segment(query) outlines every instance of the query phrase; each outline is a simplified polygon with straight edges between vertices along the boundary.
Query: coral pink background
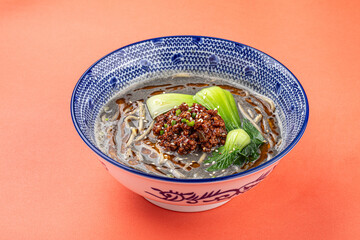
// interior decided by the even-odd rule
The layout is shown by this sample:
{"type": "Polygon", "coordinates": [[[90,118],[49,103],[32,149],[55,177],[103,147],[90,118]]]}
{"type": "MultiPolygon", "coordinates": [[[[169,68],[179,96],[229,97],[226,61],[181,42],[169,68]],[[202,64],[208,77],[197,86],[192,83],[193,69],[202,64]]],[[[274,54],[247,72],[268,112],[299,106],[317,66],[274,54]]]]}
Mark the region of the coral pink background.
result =
{"type": "Polygon", "coordinates": [[[360,87],[360,18],[358,1],[315,1],[311,0],[297,1],[218,1],[157,1],[76,0],[70,1],[19,0],[6,1],[0,0],[0,156],[0,239],[185,239],[360,239],[360,184],[359,130],[360,104],[358,95],[360,87]],[[217,209],[201,213],[175,213],[153,206],[115,181],[104,169],[93,152],[83,143],[72,125],[69,106],[72,90],[81,74],[100,57],[126,44],[153,37],[185,34],[207,35],[237,41],[264,51],[282,62],[298,77],[308,94],[310,105],[310,118],[307,130],[301,141],[280,163],[273,173],[255,188],[217,209]]]}

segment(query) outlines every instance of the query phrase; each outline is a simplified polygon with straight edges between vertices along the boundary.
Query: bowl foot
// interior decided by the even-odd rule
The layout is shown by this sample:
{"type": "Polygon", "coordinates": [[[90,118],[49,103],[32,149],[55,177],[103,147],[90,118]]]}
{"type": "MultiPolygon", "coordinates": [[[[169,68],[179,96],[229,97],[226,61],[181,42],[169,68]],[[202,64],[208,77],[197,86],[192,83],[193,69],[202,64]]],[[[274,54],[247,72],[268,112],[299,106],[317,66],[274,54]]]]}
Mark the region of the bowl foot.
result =
{"type": "Polygon", "coordinates": [[[198,212],[210,210],[214,208],[218,207],[228,202],[229,200],[218,203],[204,205],[190,206],[185,206],[170,204],[160,202],[146,198],[145,199],[153,204],[162,208],[174,211],[183,212],[198,212]]]}

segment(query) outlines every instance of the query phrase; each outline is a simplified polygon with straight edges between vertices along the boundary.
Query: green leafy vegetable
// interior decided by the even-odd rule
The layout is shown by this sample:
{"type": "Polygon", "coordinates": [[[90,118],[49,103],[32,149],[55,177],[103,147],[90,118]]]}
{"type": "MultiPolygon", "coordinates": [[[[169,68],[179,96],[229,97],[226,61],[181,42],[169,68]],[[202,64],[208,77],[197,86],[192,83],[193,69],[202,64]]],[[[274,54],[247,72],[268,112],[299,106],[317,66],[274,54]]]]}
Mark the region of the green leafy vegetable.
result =
{"type": "Polygon", "coordinates": [[[262,135],[252,124],[248,119],[244,118],[242,123],[242,127],[249,135],[251,139],[251,141],[257,145],[261,145],[264,141],[264,139],[262,135]]]}
{"type": "Polygon", "coordinates": [[[213,152],[212,156],[207,159],[204,163],[209,163],[216,162],[206,170],[208,171],[214,171],[218,170],[225,169],[234,164],[238,165],[242,165],[247,162],[256,160],[259,156],[259,149],[260,145],[264,142],[264,139],[260,132],[254,127],[248,119],[243,119],[242,125],[243,129],[238,129],[230,131],[227,136],[226,141],[224,146],[220,147],[217,151],[213,152]]]}
{"type": "Polygon", "coordinates": [[[222,118],[224,120],[227,131],[231,131],[232,130],[241,128],[241,121],[239,115],[234,98],[230,92],[221,88],[217,86],[206,88],[201,90],[194,95],[194,100],[208,109],[217,109],[219,114],[222,118]]]}
{"type": "Polygon", "coordinates": [[[207,159],[206,163],[210,163],[215,162],[212,166],[207,169],[209,171],[213,171],[227,168],[237,160],[239,155],[244,147],[251,143],[250,137],[247,132],[242,129],[237,129],[230,131],[227,135],[226,141],[224,146],[220,147],[217,151],[213,152],[212,156],[207,159]]]}
{"type": "Polygon", "coordinates": [[[190,106],[195,102],[192,95],[173,93],[168,93],[166,94],[161,94],[150,97],[146,102],[150,115],[154,118],[170,110],[176,106],[178,106],[184,103],[188,104],[190,106]]]}

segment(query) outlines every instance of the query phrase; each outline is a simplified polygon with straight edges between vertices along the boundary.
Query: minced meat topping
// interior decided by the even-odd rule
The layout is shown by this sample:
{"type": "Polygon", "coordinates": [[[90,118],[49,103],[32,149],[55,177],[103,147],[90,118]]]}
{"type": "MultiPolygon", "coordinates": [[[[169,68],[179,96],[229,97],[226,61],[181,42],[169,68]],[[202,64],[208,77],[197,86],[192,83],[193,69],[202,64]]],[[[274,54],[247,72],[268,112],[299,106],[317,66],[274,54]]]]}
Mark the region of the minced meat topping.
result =
{"type": "Polygon", "coordinates": [[[156,117],[153,132],[158,138],[160,146],[164,147],[168,151],[175,151],[179,154],[183,155],[199,149],[205,152],[210,152],[212,148],[218,145],[224,145],[225,143],[227,133],[223,119],[217,114],[217,110],[208,110],[200,104],[193,104],[190,108],[185,102],[178,107],[173,109],[166,113],[156,117]]]}

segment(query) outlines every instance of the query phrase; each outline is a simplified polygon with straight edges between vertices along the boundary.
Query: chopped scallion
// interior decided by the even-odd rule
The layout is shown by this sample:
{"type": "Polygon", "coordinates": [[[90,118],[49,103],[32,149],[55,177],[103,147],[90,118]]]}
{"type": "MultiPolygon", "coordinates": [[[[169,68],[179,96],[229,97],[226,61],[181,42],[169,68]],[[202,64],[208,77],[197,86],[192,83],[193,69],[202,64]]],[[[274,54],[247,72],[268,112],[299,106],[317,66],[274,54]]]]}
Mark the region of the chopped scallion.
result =
{"type": "Polygon", "coordinates": [[[191,127],[195,125],[195,121],[191,121],[190,123],[188,120],[187,125],[191,127]]]}

